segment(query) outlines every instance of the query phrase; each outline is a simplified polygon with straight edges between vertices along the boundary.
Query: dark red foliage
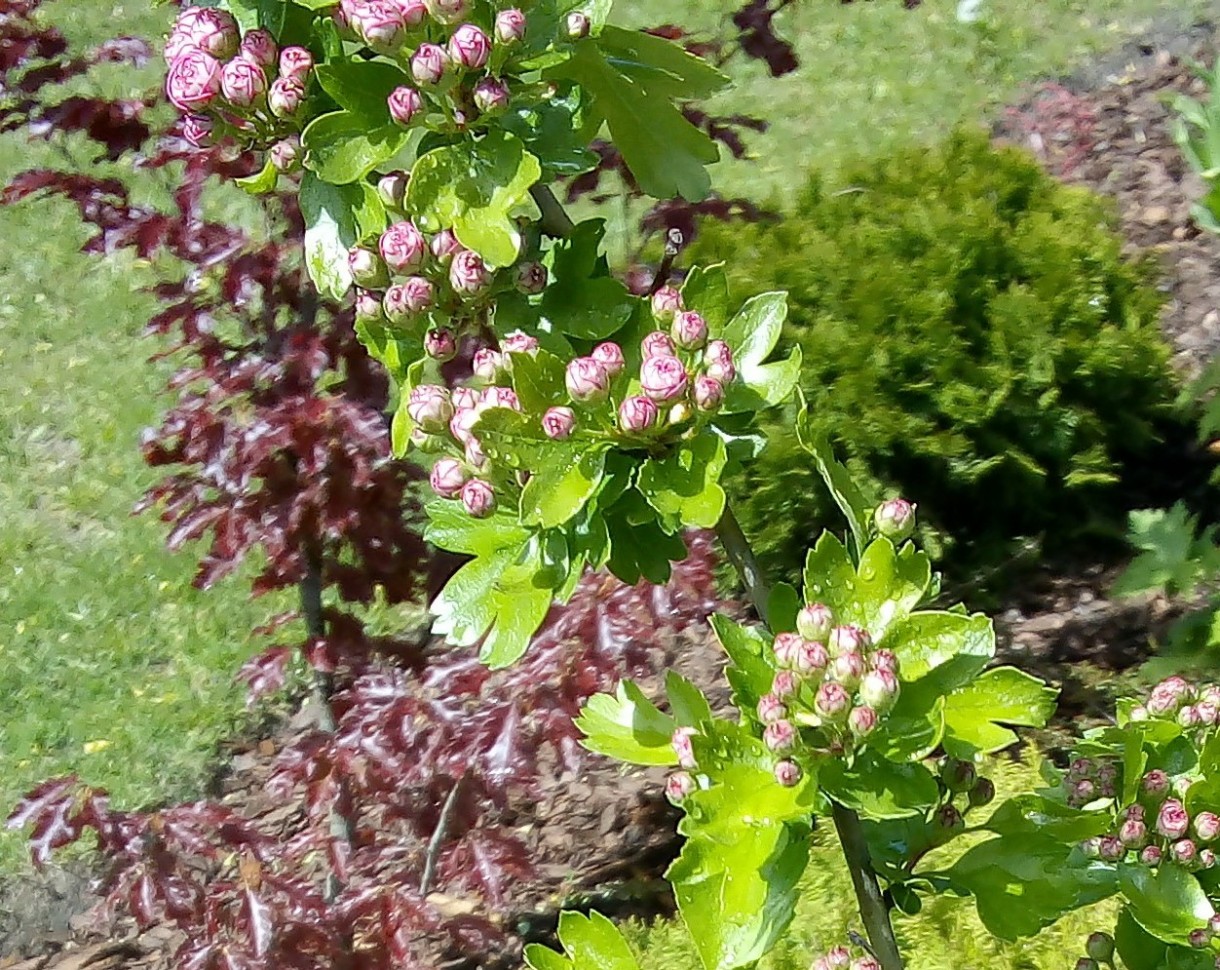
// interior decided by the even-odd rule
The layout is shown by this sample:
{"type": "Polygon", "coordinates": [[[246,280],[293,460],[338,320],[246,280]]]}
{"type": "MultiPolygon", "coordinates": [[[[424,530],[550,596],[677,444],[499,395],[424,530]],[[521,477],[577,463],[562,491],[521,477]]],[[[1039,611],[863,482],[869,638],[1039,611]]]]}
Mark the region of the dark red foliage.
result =
{"type": "Polygon", "coordinates": [[[1097,117],[1093,105],[1085,98],[1056,83],[1048,82],[1040,86],[1032,100],[1022,108],[1008,108],[1005,119],[1016,137],[1049,165],[1059,175],[1067,177],[1089,156],[1096,142],[1097,117]]]}

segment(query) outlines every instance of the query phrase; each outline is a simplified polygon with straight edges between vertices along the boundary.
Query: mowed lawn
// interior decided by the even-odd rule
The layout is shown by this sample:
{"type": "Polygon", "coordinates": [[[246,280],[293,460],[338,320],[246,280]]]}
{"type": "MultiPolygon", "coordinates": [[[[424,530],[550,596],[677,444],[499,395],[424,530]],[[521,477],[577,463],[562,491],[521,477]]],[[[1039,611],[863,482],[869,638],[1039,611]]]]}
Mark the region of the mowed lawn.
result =
{"type": "MultiPolygon", "coordinates": [[[[164,526],[152,515],[133,518],[129,511],[155,475],[140,462],[138,435],[159,417],[167,365],[146,362],[159,345],[139,334],[155,304],[141,289],[154,277],[152,268],[124,256],[103,260],[78,253],[86,234],[69,203],[55,200],[0,210],[0,675],[0,814],[40,778],[69,771],[109,789],[118,805],[146,805],[196,792],[221,740],[240,726],[243,706],[232,673],[256,645],[249,630],[288,600],[250,602],[240,577],[208,593],[192,590],[193,555],[163,550],[164,526]]],[[[969,27],[954,20],[955,0],[929,0],[917,11],[904,11],[899,0],[840,5],[832,0],[800,0],[784,15],[783,31],[798,40],[802,70],[776,82],[754,64],[733,64],[737,87],[713,107],[756,114],[772,122],[768,133],[750,140],[754,161],[725,163],[717,174],[721,191],[766,199],[789,192],[810,165],[832,167],[846,154],[880,150],[899,139],[935,137],[959,120],[982,116],[1031,77],[1064,72],[1093,53],[1145,34],[1155,18],[1214,14],[1216,4],[1202,0],[992,0],[993,18],[969,27]]],[[[163,32],[168,11],[143,1],[54,0],[45,12],[78,40],[163,32]]],[[[620,20],[638,25],[671,22],[710,26],[736,4],[722,0],[634,0],[620,4],[620,20]]],[[[63,154],[10,135],[0,138],[0,180],[30,166],[66,164],[63,154]]],[[[98,81],[110,94],[138,91],[158,77],[156,63],[139,72],[109,66],[98,81]]],[[[19,837],[0,836],[0,874],[25,864],[19,837]]],[[[165,185],[116,166],[143,198],[164,198],[165,185]]]]}

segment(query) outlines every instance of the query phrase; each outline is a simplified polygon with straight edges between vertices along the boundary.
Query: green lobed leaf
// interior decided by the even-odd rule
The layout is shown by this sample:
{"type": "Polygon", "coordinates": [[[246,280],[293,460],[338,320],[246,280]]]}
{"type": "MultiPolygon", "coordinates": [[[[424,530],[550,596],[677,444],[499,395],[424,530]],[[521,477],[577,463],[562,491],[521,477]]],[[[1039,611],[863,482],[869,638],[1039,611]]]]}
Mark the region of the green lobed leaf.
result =
{"type": "Polygon", "coordinates": [[[600,913],[593,912],[586,916],[578,912],[564,911],[559,915],[558,936],[564,951],[562,955],[539,944],[530,944],[525,949],[524,954],[527,965],[535,970],[638,970],[638,964],[628,945],[614,924],[600,913]]]}
{"type": "Polygon", "coordinates": [[[676,765],[678,760],[671,741],[677,724],[673,718],[661,712],[631,680],[623,680],[619,685],[615,695],[597,694],[587,700],[574,724],[586,735],[581,744],[592,752],[634,764],[645,765],[676,765]]]}
{"type": "Polygon", "coordinates": [[[1067,843],[1077,843],[1086,839],[1108,833],[1113,827],[1113,819],[1108,813],[1082,811],[1033,793],[1027,793],[1012,798],[999,805],[982,828],[1002,836],[1022,837],[1039,835],[1067,843]]]}
{"type": "Polygon", "coordinates": [[[710,616],[709,620],[716,637],[730,659],[730,663],[726,670],[726,676],[732,688],[734,704],[742,711],[751,711],[755,709],[760,698],[771,690],[775,669],[768,659],[772,640],[763,630],[742,626],[723,614],[717,613],[710,616]]]}
{"type": "Polygon", "coordinates": [[[979,753],[993,753],[1018,741],[1017,734],[1002,724],[1042,728],[1054,711],[1058,692],[1034,677],[1012,667],[1000,667],[988,671],[978,678],[947,695],[944,711],[946,730],[943,744],[947,753],[957,758],[968,759],[979,753]]]}
{"type": "Polygon", "coordinates": [[[518,523],[517,518],[511,511],[500,507],[492,516],[480,519],[470,516],[459,501],[438,499],[429,502],[425,508],[427,519],[424,535],[425,540],[439,548],[458,553],[476,556],[488,555],[508,549],[521,549],[528,541],[532,532],[518,523]]]}
{"type": "Polygon", "coordinates": [[[269,157],[261,170],[255,174],[234,180],[236,185],[251,195],[262,195],[274,191],[278,183],[279,173],[269,157]]]}
{"type": "Polygon", "coordinates": [[[830,759],[819,771],[819,784],[822,791],[840,804],[858,811],[864,817],[872,819],[900,818],[924,813],[938,802],[940,793],[935,776],[920,763],[896,764],[866,750],[858,755],[850,766],[841,758],[830,759]]]}
{"type": "Polygon", "coordinates": [[[554,528],[566,523],[579,513],[601,484],[608,449],[608,445],[575,439],[567,442],[553,442],[542,461],[532,466],[530,478],[522,491],[520,513],[523,524],[554,528]]]}
{"type": "Polygon", "coordinates": [[[321,179],[311,172],[306,172],[302,177],[299,193],[299,201],[305,225],[305,261],[311,279],[322,294],[336,300],[344,296],[352,283],[346,255],[359,238],[356,213],[363,203],[363,193],[358,187],[349,185],[333,185],[321,179]]]}
{"type": "Polygon", "coordinates": [[[729,296],[728,281],[723,262],[705,267],[697,266],[692,268],[684,281],[681,292],[686,306],[699,312],[704,318],[711,334],[721,334],[729,319],[729,296]]]}
{"type": "Polygon", "coordinates": [[[537,158],[545,175],[564,178],[576,176],[597,167],[599,156],[588,148],[588,139],[582,130],[585,120],[580,87],[571,84],[566,92],[532,104],[514,105],[499,122],[503,127],[521,139],[527,150],[537,158]]]}
{"type": "Polygon", "coordinates": [[[698,726],[712,720],[712,713],[707,699],[699,688],[672,669],[666,673],[666,692],[676,725],[681,726],[698,726]]]}
{"type": "Polygon", "coordinates": [[[414,165],[407,192],[406,206],[416,217],[422,228],[430,232],[452,227],[462,245],[473,250],[494,267],[506,266],[517,260],[522,238],[512,218],[517,211],[530,207],[529,190],[541,178],[541,168],[537,158],[525,150],[520,140],[506,131],[494,130],[478,141],[466,141],[428,151],[414,165]]]}
{"type": "Polygon", "coordinates": [[[391,123],[387,97],[399,86],[413,84],[402,69],[388,62],[351,60],[318,64],[314,72],[322,88],[345,112],[362,118],[369,127],[382,127],[391,123]]]}
{"type": "Polygon", "coordinates": [[[567,403],[568,397],[565,385],[565,364],[559,357],[544,350],[526,354],[511,354],[513,387],[525,412],[537,414],[544,412],[550,407],[567,403]]]}
{"type": "Polygon", "coordinates": [[[607,24],[601,33],[599,46],[619,71],[649,91],[651,96],[679,100],[700,100],[708,98],[730,86],[730,79],[706,61],[689,53],[684,47],[669,40],[636,30],[631,30],[607,24]]]}
{"type": "Polygon", "coordinates": [[[1189,933],[1205,924],[1215,912],[1196,876],[1178,865],[1166,863],[1154,870],[1140,864],[1120,864],[1118,871],[1119,886],[1127,900],[1130,916],[1152,936],[1171,944],[1189,945],[1189,933]]]}
{"type": "Polygon", "coordinates": [[[544,294],[541,304],[541,312],[559,332],[584,340],[601,340],[620,330],[630,317],[637,302],[629,293],[622,282],[610,275],[605,259],[599,255],[606,222],[602,219],[590,219],[577,224],[567,238],[557,241],[550,250],[552,280],[544,294]]]}
{"type": "Polygon", "coordinates": [[[803,392],[798,386],[796,391],[799,404],[796,425],[798,440],[802,448],[812,456],[819,474],[839,509],[847,520],[853,539],[855,548],[858,552],[863,550],[868,539],[872,508],[844,465],[837,460],[826,433],[815,430],[803,392]]]}
{"type": "Polygon", "coordinates": [[[663,459],[649,459],[640,468],[636,487],[658,514],[663,528],[674,534],[684,527],[714,528],[723,514],[726,496],[718,481],[727,461],[726,447],[722,439],[712,433],[706,432],[695,438],[681,441],[670,455],[663,459]]]}
{"type": "Polygon", "coordinates": [[[964,615],[946,611],[921,611],[898,620],[887,634],[884,645],[896,653],[900,661],[900,675],[904,680],[921,678],[934,670],[938,671],[937,684],[946,693],[968,682],[985,668],[995,652],[995,636],[991,620],[983,614],[964,615]]]}
{"type": "Polygon", "coordinates": [[[394,158],[406,145],[410,137],[409,132],[393,124],[371,126],[367,118],[349,111],[337,111],[319,116],[307,126],[301,136],[305,166],[325,182],[341,185],[360,181],[376,167],[394,158]]]}

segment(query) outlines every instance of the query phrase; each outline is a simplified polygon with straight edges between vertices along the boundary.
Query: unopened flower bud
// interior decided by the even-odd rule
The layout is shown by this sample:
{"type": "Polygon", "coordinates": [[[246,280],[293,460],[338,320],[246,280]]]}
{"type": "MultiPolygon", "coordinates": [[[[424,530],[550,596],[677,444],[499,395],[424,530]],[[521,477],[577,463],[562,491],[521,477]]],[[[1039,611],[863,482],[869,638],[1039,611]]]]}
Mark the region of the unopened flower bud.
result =
{"type": "Polygon", "coordinates": [[[676,348],[672,339],[669,334],[662,331],[652,331],[641,342],[642,355],[646,359],[658,356],[676,356],[676,348]]]}
{"type": "Polygon", "coordinates": [[[1099,842],[1099,856],[1103,861],[1114,862],[1122,861],[1126,854],[1126,848],[1120,840],[1116,837],[1107,835],[1101,838],[1099,842]]]}
{"type": "Polygon", "coordinates": [[[956,835],[963,831],[965,826],[964,819],[958,809],[950,803],[946,803],[938,808],[934,816],[934,823],[942,834],[939,841],[943,841],[956,835]]]}
{"type": "Polygon", "coordinates": [[[306,48],[299,46],[289,46],[282,49],[279,54],[279,74],[281,79],[296,79],[305,80],[314,67],[314,60],[310,51],[306,48]]]}
{"type": "Polygon", "coordinates": [[[238,52],[240,58],[248,60],[262,68],[269,69],[276,65],[279,57],[279,51],[278,46],[272,34],[263,27],[248,31],[242,38],[238,52]]]}
{"type": "Polygon", "coordinates": [[[379,53],[390,54],[397,53],[402,47],[406,37],[407,25],[400,9],[394,4],[385,0],[371,0],[355,12],[351,19],[352,26],[363,41],[371,48],[379,53]]]}
{"type": "Polygon", "coordinates": [[[949,791],[956,794],[968,792],[975,785],[977,773],[975,766],[972,762],[955,758],[946,758],[942,763],[940,771],[941,780],[949,791]]]}
{"type": "Polygon", "coordinates": [[[690,794],[697,790],[697,784],[691,775],[685,771],[678,771],[670,775],[666,781],[665,792],[666,797],[674,806],[680,806],[690,794]]]}
{"type": "Polygon", "coordinates": [[[1069,804],[1075,807],[1079,807],[1092,801],[1097,796],[1097,786],[1091,779],[1082,779],[1070,785],[1068,799],[1069,804]]]}
{"type": "Polygon", "coordinates": [[[487,289],[493,281],[493,275],[479,255],[471,250],[463,250],[455,255],[450,266],[449,277],[451,285],[457,293],[467,295],[476,295],[487,289]]]}
{"type": "Polygon", "coordinates": [[[671,744],[678,758],[679,766],[688,769],[694,769],[696,765],[691,738],[696,732],[693,727],[686,726],[677,728],[672,735],[671,744]]]}
{"type": "Polygon", "coordinates": [[[829,667],[830,659],[824,646],[820,643],[801,640],[797,647],[794,666],[797,674],[807,678],[820,675],[829,667]]]}
{"type": "Polygon", "coordinates": [[[425,352],[428,357],[440,363],[445,363],[453,359],[456,355],[457,350],[455,337],[451,330],[443,329],[430,329],[425,336],[424,343],[425,352]]]}
{"type": "Polygon", "coordinates": [[[687,350],[697,350],[702,348],[706,343],[708,336],[708,326],[704,318],[698,313],[694,311],[682,311],[675,315],[671,329],[671,334],[677,346],[687,350]]]}
{"type": "Polygon", "coordinates": [[[188,45],[222,61],[231,58],[239,51],[240,31],[235,19],[228,12],[213,8],[188,8],[180,13],[176,21],[171,43],[178,37],[175,53],[168,52],[171,45],[167,45],[167,55],[171,60],[183,46],[188,45]]]}
{"type": "Polygon", "coordinates": [[[591,353],[592,358],[601,364],[610,378],[617,377],[622,371],[625,365],[625,359],[621,347],[615,342],[603,342],[595,347],[591,353]]]}
{"type": "Polygon", "coordinates": [[[495,19],[494,30],[494,37],[496,42],[504,46],[512,46],[522,41],[525,36],[527,23],[525,16],[520,9],[510,8],[498,12],[495,19]]]}
{"type": "Polygon", "coordinates": [[[508,108],[510,101],[510,93],[508,85],[498,78],[486,77],[477,82],[473,91],[473,100],[475,105],[481,113],[494,116],[501,113],[508,108]]]}
{"type": "Polygon", "coordinates": [[[849,651],[840,654],[831,660],[828,673],[831,678],[841,684],[850,691],[855,689],[860,683],[865,671],[865,663],[861,654],[849,651]]]}
{"type": "Polygon", "coordinates": [[[463,19],[470,11],[470,0],[425,0],[426,8],[433,18],[442,24],[448,25],[456,23],[463,19]]]}
{"type": "Polygon", "coordinates": [[[651,308],[654,319],[659,323],[664,324],[671,323],[677,315],[684,310],[684,302],[680,291],[672,286],[662,286],[651,297],[651,308]]]}
{"type": "Polygon", "coordinates": [[[458,498],[469,477],[462,463],[452,458],[441,458],[435,464],[430,475],[430,482],[431,486],[438,496],[448,499],[454,499],[458,498]]]}
{"type": "Polygon", "coordinates": [[[867,632],[857,625],[844,625],[832,628],[827,641],[827,649],[832,657],[845,653],[864,653],[871,645],[871,638],[867,632]]]}
{"type": "Polygon", "coordinates": [[[433,284],[427,278],[415,276],[407,279],[404,283],[391,286],[386,293],[384,302],[386,316],[392,322],[402,325],[430,309],[434,305],[435,297],[433,284]]]}
{"type": "Polygon", "coordinates": [[[379,251],[388,268],[395,273],[409,273],[415,271],[422,265],[427,248],[426,243],[421,233],[411,221],[403,220],[393,224],[381,234],[379,241],[379,251]]]}
{"type": "Polygon", "coordinates": [[[782,702],[792,698],[797,694],[799,683],[793,671],[789,670],[781,670],[774,675],[771,693],[782,702]]]}
{"type": "Polygon", "coordinates": [[[439,385],[424,384],[413,388],[410,394],[407,411],[412,421],[427,433],[434,434],[445,431],[455,413],[447,389],[439,385]]]}
{"type": "Polygon", "coordinates": [[[787,717],[787,709],[782,700],[776,694],[770,693],[762,696],[758,703],[757,712],[759,720],[764,724],[771,724],[787,717]]]}
{"type": "Polygon", "coordinates": [[[1168,839],[1172,840],[1181,839],[1186,833],[1189,827],[1190,818],[1182,803],[1176,799],[1168,799],[1162,805],[1158,813],[1156,824],[1156,828],[1159,834],[1168,839]]]}
{"type": "Polygon", "coordinates": [[[268,94],[268,108],[275,117],[282,119],[286,119],[296,115],[305,101],[307,96],[304,84],[299,79],[280,77],[271,84],[268,94]]]}
{"type": "Polygon", "coordinates": [[[464,446],[468,446],[475,441],[473,429],[481,414],[478,399],[476,398],[473,405],[467,407],[465,400],[462,407],[455,407],[455,413],[449,425],[449,429],[454,439],[464,446]]]}
{"type": "Polygon", "coordinates": [[[786,759],[777,762],[773,770],[777,782],[783,787],[794,787],[801,781],[803,773],[800,767],[793,761],[786,759]]]}
{"type": "Polygon", "coordinates": [[[555,440],[565,440],[570,437],[576,427],[576,415],[569,407],[551,407],[542,417],[542,427],[546,435],[555,440]]]}
{"type": "Polygon", "coordinates": [[[1189,705],[1181,707],[1177,713],[1176,719],[1179,726],[1187,729],[1199,726],[1201,723],[1201,718],[1197,709],[1192,705],[1189,705]]]}
{"type": "Polygon", "coordinates": [[[972,807],[982,807],[988,805],[994,800],[996,792],[994,783],[988,778],[980,777],[968,794],[968,804],[972,807]]]}
{"type": "Polygon", "coordinates": [[[701,374],[694,381],[694,398],[696,405],[701,411],[708,413],[717,411],[723,403],[725,394],[723,385],[719,381],[701,374]]]}
{"type": "Polygon", "coordinates": [[[1204,928],[1191,931],[1188,936],[1188,941],[1191,947],[1198,948],[1204,948],[1210,945],[1212,935],[1209,929],[1204,928]]]}
{"type": "Polygon", "coordinates": [[[181,130],[183,138],[193,147],[202,148],[210,146],[214,135],[215,125],[213,119],[206,115],[185,115],[182,120],[181,130]]]}
{"type": "Polygon", "coordinates": [[[866,673],[860,681],[860,696],[862,701],[882,712],[888,711],[894,704],[897,699],[899,691],[899,684],[896,676],[888,670],[873,670],[866,673]]]}
{"type": "Polygon", "coordinates": [[[1171,676],[1157,684],[1151,691],[1146,705],[1150,713],[1157,716],[1174,715],[1180,707],[1191,699],[1193,691],[1189,683],[1179,676],[1171,676]]]}
{"type": "Polygon", "coordinates": [[[656,403],[649,398],[642,396],[632,396],[623,400],[619,408],[618,417],[620,430],[627,433],[639,433],[652,429],[656,424],[659,417],[659,413],[656,403]]]}
{"type": "Polygon", "coordinates": [[[1086,941],[1086,952],[1088,956],[1096,960],[1108,962],[1112,960],[1115,949],[1114,939],[1108,934],[1100,931],[1090,934],[1086,941]]]}
{"type": "Polygon", "coordinates": [[[505,408],[521,412],[521,406],[517,394],[511,388],[494,386],[484,389],[480,403],[486,408],[505,408]]]}
{"type": "Polygon", "coordinates": [[[581,357],[573,360],[566,366],[565,383],[568,391],[573,400],[584,403],[593,403],[605,400],[609,393],[610,379],[603,365],[592,357],[581,357]]]}
{"type": "Polygon", "coordinates": [[[292,135],[273,144],[268,152],[268,158],[274,168],[281,173],[288,174],[296,170],[300,164],[300,138],[296,135],[292,135]]]}
{"type": "Polygon", "coordinates": [[[1200,700],[1194,706],[1194,710],[1197,712],[1199,724],[1205,726],[1215,726],[1220,720],[1220,708],[1214,703],[1208,700],[1200,700]]]}
{"type": "Polygon", "coordinates": [[[1183,865],[1191,865],[1197,860],[1198,850],[1196,843],[1190,839],[1182,839],[1173,842],[1170,848],[1171,855],[1176,862],[1183,865]]]}
{"type": "Polygon", "coordinates": [[[262,67],[254,62],[239,57],[229,61],[221,70],[221,89],[226,100],[235,108],[242,109],[251,107],[266,94],[268,87],[267,77],[262,67]]]}
{"type": "Polygon", "coordinates": [[[1215,867],[1217,859],[1216,854],[1211,848],[1204,848],[1199,850],[1198,859],[1198,863],[1201,868],[1208,869],[1215,867]]]}
{"type": "Polygon", "coordinates": [[[382,300],[379,294],[371,290],[358,289],[355,296],[355,313],[358,321],[377,323],[384,321],[382,300]]]}
{"type": "Polygon", "coordinates": [[[774,639],[773,650],[777,664],[782,668],[794,668],[797,661],[797,653],[801,644],[801,639],[797,634],[789,632],[779,633],[774,639]]]}
{"type": "Polygon", "coordinates": [[[1148,720],[1150,715],[1146,707],[1142,705],[1136,705],[1129,713],[1129,720],[1132,722],[1143,722],[1148,720]]]}
{"type": "Polygon", "coordinates": [[[850,965],[850,970],[882,970],[882,966],[876,958],[869,954],[866,954],[855,959],[850,965]]]}
{"type": "Polygon", "coordinates": [[[871,661],[875,670],[886,670],[898,676],[900,664],[897,656],[893,651],[886,649],[877,649],[871,656],[871,661]]]}
{"type": "Polygon", "coordinates": [[[797,731],[791,722],[784,719],[779,719],[767,725],[763,737],[764,743],[771,752],[779,754],[787,753],[795,747],[797,739],[797,731]]]}
{"type": "Polygon", "coordinates": [[[404,201],[409,181],[409,175],[405,172],[395,172],[384,175],[380,178],[377,186],[378,196],[387,207],[393,209],[401,209],[404,201]]]}
{"type": "Polygon", "coordinates": [[[915,506],[904,499],[896,498],[883,503],[875,509],[874,522],[878,532],[883,536],[895,542],[904,540],[912,534],[915,524],[915,506]]]}
{"type": "Polygon", "coordinates": [[[215,57],[195,48],[187,48],[171,62],[166,82],[167,99],[183,112],[197,112],[209,106],[221,92],[221,79],[222,65],[215,57]]]}
{"type": "Polygon", "coordinates": [[[827,720],[836,721],[845,718],[851,706],[851,700],[850,696],[843,686],[833,681],[826,681],[818,689],[814,704],[816,712],[827,720]]]}
{"type": "Polygon", "coordinates": [[[507,371],[506,363],[501,353],[489,348],[482,348],[474,354],[472,365],[474,375],[484,381],[493,382],[501,378],[507,371]]]}
{"type": "Polygon", "coordinates": [[[851,710],[848,717],[848,728],[856,738],[865,738],[873,732],[879,722],[879,717],[876,710],[868,706],[858,706],[851,710]]]}
{"type": "Polygon", "coordinates": [[[387,103],[391,119],[398,125],[405,128],[410,126],[413,120],[423,109],[423,100],[417,89],[404,85],[394,89],[388,97],[387,103]]]}
{"type": "Polygon", "coordinates": [[[798,631],[803,638],[813,641],[824,641],[829,634],[832,627],[833,620],[831,612],[824,604],[817,603],[804,606],[798,614],[796,623],[798,631]]]}
{"type": "Polygon", "coordinates": [[[1149,845],[1141,850],[1139,858],[1141,863],[1149,867],[1155,867],[1159,865],[1162,859],[1162,850],[1157,845],[1149,845]]]}
{"type": "Polygon", "coordinates": [[[1119,831],[1119,839],[1128,848],[1137,850],[1143,848],[1147,843],[1147,826],[1142,820],[1130,819],[1122,824],[1119,831]]]}
{"type": "Polygon", "coordinates": [[[652,356],[643,361],[640,372],[640,384],[644,394],[655,401],[663,403],[673,401],[685,395],[688,385],[688,375],[683,364],[677,357],[663,356],[652,356]]]}
{"type": "Polygon", "coordinates": [[[412,55],[410,59],[411,74],[416,83],[422,85],[435,85],[441,80],[449,63],[449,59],[445,49],[436,44],[426,43],[420,45],[412,55]]]}
{"type": "Polygon", "coordinates": [[[726,385],[732,383],[736,376],[736,369],[732,350],[724,340],[713,340],[708,343],[704,353],[704,360],[706,367],[706,374],[726,385]]]}
{"type": "Polygon", "coordinates": [[[1161,797],[1168,793],[1170,785],[1169,777],[1163,770],[1154,769],[1144,774],[1141,783],[1143,792],[1154,797],[1161,797]]]}
{"type": "Polygon", "coordinates": [[[566,28],[567,36],[574,40],[579,40],[588,36],[591,29],[591,22],[589,16],[578,10],[568,14],[566,21],[566,28]]]}
{"type": "Polygon", "coordinates": [[[490,484],[480,479],[472,479],[463,486],[461,493],[461,499],[466,510],[473,518],[484,518],[489,516],[495,511],[497,503],[494,491],[490,484]]]}
{"type": "Polygon", "coordinates": [[[361,287],[377,287],[384,286],[388,281],[388,275],[385,265],[376,253],[366,248],[357,246],[350,250],[348,256],[348,266],[354,280],[361,287]]]}
{"type": "Polygon", "coordinates": [[[1198,812],[1193,821],[1193,829],[1196,835],[1201,841],[1210,842],[1220,836],[1220,815],[1209,811],[1198,812]]]}
{"type": "Polygon", "coordinates": [[[1080,850],[1085,857],[1091,859],[1095,859],[1099,858],[1100,852],[1100,838],[1095,836],[1084,840],[1079,845],[1080,850]]]}
{"type": "Polygon", "coordinates": [[[471,468],[480,473],[486,473],[490,468],[490,462],[479,441],[473,438],[465,445],[465,461],[471,468]]]}
{"type": "MultiPolygon", "coordinates": [[[[466,70],[478,70],[485,66],[489,58],[491,50],[491,42],[482,29],[472,24],[461,24],[449,38],[447,49],[450,61],[466,70]]],[[[505,103],[507,103],[507,93],[505,89],[505,103]]]]}
{"type": "Polygon", "coordinates": [[[1078,959],[1073,970],[1100,970],[1099,964],[1091,958],[1087,957],[1083,957],[1078,959]]]}
{"type": "Polygon", "coordinates": [[[850,952],[846,947],[838,946],[833,948],[825,954],[828,966],[832,970],[849,970],[851,957],[850,952]]]}
{"type": "Polygon", "coordinates": [[[528,295],[536,295],[542,293],[547,286],[549,275],[546,266],[536,261],[527,261],[518,266],[515,277],[515,286],[518,292],[528,295]]]}

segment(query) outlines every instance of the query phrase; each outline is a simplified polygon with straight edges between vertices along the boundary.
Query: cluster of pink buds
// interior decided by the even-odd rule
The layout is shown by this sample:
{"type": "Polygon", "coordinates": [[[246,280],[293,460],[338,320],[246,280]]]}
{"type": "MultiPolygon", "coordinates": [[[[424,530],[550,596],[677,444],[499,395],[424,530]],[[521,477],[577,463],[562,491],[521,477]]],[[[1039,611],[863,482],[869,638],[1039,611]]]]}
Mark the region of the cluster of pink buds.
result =
{"type": "Polygon", "coordinates": [[[168,64],[166,96],[184,115],[183,136],[197,148],[209,144],[219,136],[232,135],[247,143],[267,148],[270,161],[281,172],[291,172],[300,165],[299,123],[295,119],[305,99],[314,61],[308,49],[292,46],[279,49],[272,35],[261,27],[242,34],[234,17],[218,8],[188,7],[181,11],[166,43],[165,54],[168,64]]]}
{"type": "Polygon", "coordinates": [[[1099,799],[1109,799],[1115,796],[1119,772],[1117,764],[1112,761],[1082,757],[1073,760],[1061,783],[1069,806],[1079,808],[1099,799]]]}
{"type": "Polygon", "coordinates": [[[1075,965],[1075,970],[1099,970],[1103,966],[1112,967],[1115,953],[1115,942],[1112,936],[1107,933],[1099,931],[1089,935],[1086,942],[1086,955],[1080,958],[1075,965]]]}
{"type": "Polygon", "coordinates": [[[1212,685],[1197,688],[1180,676],[1170,676],[1153,687],[1143,705],[1136,706],[1129,715],[1133,721],[1156,720],[1172,720],[1184,729],[1202,732],[1220,725],[1220,686],[1212,685]]]}
{"type": "Polygon", "coordinates": [[[853,958],[852,950],[843,946],[838,946],[817,957],[812,962],[810,970],[881,970],[881,964],[872,954],[865,952],[853,958]]]}

